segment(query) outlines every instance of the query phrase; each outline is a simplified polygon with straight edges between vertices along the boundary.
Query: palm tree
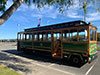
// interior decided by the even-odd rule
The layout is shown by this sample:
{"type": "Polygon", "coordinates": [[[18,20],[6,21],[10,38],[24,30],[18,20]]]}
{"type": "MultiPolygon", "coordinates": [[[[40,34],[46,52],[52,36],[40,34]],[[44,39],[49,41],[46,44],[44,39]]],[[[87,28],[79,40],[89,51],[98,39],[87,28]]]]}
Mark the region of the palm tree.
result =
{"type": "Polygon", "coordinates": [[[9,18],[17,9],[23,2],[23,0],[18,0],[14,1],[14,2],[10,8],[8,8],[5,12],[4,9],[6,8],[2,8],[5,6],[7,0],[2,0],[0,1],[4,1],[6,2],[1,2],[2,7],[1,7],[4,12],[0,17],[0,25],[4,23],[5,21],[9,19],[9,18]]]}
{"type": "Polygon", "coordinates": [[[84,16],[84,21],[86,21],[86,17],[87,11],[87,2],[88,1],[84,0],[83,4],[84,16]]]}

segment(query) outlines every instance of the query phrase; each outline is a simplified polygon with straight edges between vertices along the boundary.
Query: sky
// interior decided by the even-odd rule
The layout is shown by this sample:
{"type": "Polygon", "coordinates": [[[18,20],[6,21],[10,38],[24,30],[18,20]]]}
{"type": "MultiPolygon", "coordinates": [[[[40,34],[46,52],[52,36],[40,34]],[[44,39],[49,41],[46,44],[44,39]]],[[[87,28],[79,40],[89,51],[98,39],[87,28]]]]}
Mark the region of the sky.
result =
{"type": "MultiPolygon", "coordinates": [[[[82,9],[80,8],[79,7],[78,0],[75,0],[75,5],[71,6],[70,9],[67,10],[62,13],[59,13],[59,12],[56,8],[55,6],[47,6],[47,5],[43,8],[39,9],[34,6],[36,5],[27,6],[26,4],[22,4],[17,10],[17,11],[13,13],[13,14],[4,24],[0,26],[0,39],[16,39],[17,37],[17,32],[24,31],[24,29],[29,28],[37,27],[37,26],[39,22],[40,17],[41,19],[41,26],[51,25],[54,24],[66,22],[78,20],[83,20],[84,16],[83,16],[84,14],[82,9]]],[[[88,6],[87,15],[86,19],[87,23],[90,22],[95,26],[99,29],[96,31],[100,32],[100,12],[99,12],[95,10],[94,9],[92,6],[92,4],[91,4],[89,5],[88,6]]],[[[9,0],[6,6],[8,9],[11,6],[12,2],[13,1],[9,0]]],[[[0,15],[2,14],[1,12],[0,15]]]]}

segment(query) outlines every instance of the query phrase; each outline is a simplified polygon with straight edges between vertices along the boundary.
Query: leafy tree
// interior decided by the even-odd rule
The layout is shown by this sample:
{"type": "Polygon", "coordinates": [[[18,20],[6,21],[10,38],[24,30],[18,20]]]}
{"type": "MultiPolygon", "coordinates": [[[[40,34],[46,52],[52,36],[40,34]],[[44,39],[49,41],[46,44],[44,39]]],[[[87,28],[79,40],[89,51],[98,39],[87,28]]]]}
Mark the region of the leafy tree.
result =
{"type": "MultiPolygon", "coordinates": [[[[36,6],[36,7],[40,8],[46,5],[54,5],[58,8],[60,12],[64,12],[63,11],[68,9],[70,6],[74,5],[74,1],[76,0],[13,0],[13,4],[6,10],[5,4],[6,5],[8,0],[0,0],[0,12],[4,13],[0,16],[0,26],[2,24],[7,20],[8,20],[11,15],[16,11],[18,7],[21,7],[19,6],[23,3],[26,3],[28,5],[35,4],[36,6]]],[[[83,7],[84,13],[84,21],[85,19],[87,10],[86,12],[87,6],[87,5],[91,3],[91,2],[94,3],[97,1],[100,1],[100,0],[79,0],[80,6],[83,7]]]]}

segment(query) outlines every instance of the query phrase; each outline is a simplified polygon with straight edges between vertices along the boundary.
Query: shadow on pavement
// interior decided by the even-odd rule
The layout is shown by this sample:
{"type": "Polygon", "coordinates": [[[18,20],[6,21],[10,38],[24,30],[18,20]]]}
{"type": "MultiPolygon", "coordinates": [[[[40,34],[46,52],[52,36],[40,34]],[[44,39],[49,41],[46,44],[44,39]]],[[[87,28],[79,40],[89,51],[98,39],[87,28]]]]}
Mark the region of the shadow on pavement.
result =
{"type": "MultiPolygon", "coordinates": [[[[0,52],[0,64],[3,64],[10,68],[11,68],[17,71],[28,72],[32,71],[25,66],[20,64],[27,64],[31,63],[26,61],[25,61],[15,57],[12,55],[6,53],[0,52]],[[16,62],[17,64],[15,64],[16,62]],[[19,64],[18,64],[18,63],[19,63],[19,64]]],[[[13,51],[15,51],[14,49],[13,51]]]]}
{"type": "Polygon", "coordinates": [[[45,62],[54,63],[58,64],[63,65],[74,67],[75,67],[79,68],[83,66],[85,64],[79,65],[72,65],[72,63],[69,63],[65,58],[62,62],[62,60],[58,60],[52,59],[52,56],[51,58],[50,53],[46,54],[43,52],[42,53],[40,52],[27,53],[27,54],[23,52],[20,52],[16,50],[6,50],[2,52],[5,52],[10,53],[15,55],[23,57],[34,60],[41,62],[45,62]]]}

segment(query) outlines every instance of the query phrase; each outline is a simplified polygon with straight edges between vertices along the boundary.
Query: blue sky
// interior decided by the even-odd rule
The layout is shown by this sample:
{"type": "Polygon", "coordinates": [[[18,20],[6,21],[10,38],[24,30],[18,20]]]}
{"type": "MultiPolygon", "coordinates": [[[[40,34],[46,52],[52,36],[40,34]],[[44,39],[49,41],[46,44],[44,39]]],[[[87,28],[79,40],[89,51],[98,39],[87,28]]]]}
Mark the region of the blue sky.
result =
{"type": "MultiPolygon", "coordinates": [[[[66,11],[62,14],[63,13],[59,13],[59,11],[53,6],[47,6],[47,5],[43,8],[39,9],[41,10],[37,9],[34,5],[31,5],[29,8],[27,5],[23,4],[19,7],[17,11],[8,19],[10,20],[7,20],[4,24],[0,26],[0,39],[15,39],[17,34],[17,32],[22,31],[27,28],[37,27],[38,23],[38,19],[41,18],[41,26],[49,25],[59,23],[72,21],[77,20],[83,20],[83,10],[79,8],[78,1],[79,0],[76,0],[75,3],[75,5],[70,7],[70,9],[66,11]]],[[[96,26],[98,28],[98,32],[100,32],[100,12],[96,12],[92,6],[92,5],[91,3],[88,7],[87,16],[86,21],[88,22],[92,22],[94,26],[96,26]]],[[[7,9],[12,3],[11,1],[8,1],[7,5],[7,9]]]]}

